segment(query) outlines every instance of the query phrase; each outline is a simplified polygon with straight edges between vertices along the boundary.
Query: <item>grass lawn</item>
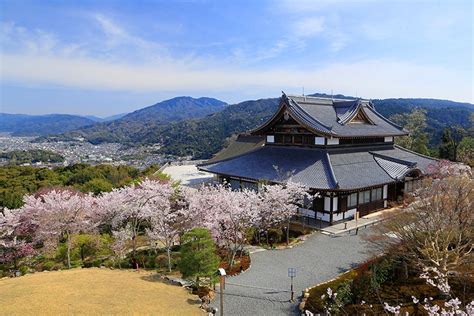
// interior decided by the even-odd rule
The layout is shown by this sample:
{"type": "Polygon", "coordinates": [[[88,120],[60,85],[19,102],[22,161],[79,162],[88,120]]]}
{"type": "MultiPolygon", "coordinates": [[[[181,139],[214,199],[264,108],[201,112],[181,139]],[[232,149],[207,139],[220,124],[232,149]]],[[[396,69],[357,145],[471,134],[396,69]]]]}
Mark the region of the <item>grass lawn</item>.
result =
{"type": "Polygon", "coordinates": [[[183,288],[162,283],[153,278],[153,273],[145,271],[139,273],[129,270],[114,270],[94,268],[37,273],[20,277],[0,280],[0,315],[63,315],[67,314],[98,315],[110,314],[119,315],[140,315],[144,314],[153,315],[204,315],[200,309],[197,297],[190,294],[183,288]]]}

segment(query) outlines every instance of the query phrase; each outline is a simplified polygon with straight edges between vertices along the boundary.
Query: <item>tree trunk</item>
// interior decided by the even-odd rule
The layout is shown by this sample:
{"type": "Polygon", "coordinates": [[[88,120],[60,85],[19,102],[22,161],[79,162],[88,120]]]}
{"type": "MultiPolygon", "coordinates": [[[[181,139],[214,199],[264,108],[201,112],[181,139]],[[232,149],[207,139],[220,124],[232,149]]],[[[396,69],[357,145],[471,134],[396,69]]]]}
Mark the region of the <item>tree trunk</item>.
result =
{"type": "Polygon", "coordinates": [[[71,238],[69,233],[67,233],[67,261],[68,269],[71,269],[71,259],[70,255],[71,249],[71,238]]]}
{"type": "Polygon", "coordinates": [[[287,226],[286,239],[286,243],[288,247],[289,244],[289,230],[290,222],[290,218],[288,218],[287,226]]]}
{"type": "Polygon", "coordinates": [[[132,257],[135,258],[136,254],[136,234],[133,234],[132,239],[132,257]]]}
{"type": "Polygon", "coordinates": [[[167,249],[168,265],[169,272],[173,271],[172,270],[171,263],[171,250],[169,246],[167,249]]]}

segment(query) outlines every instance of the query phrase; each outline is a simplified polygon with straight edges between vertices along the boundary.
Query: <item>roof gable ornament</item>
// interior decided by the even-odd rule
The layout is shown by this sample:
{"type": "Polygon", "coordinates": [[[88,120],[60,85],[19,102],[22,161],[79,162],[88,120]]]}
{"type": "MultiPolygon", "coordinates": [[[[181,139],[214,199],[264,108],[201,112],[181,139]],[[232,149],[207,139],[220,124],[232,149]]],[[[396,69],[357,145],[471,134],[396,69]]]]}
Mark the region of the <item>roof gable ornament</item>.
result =
{"type": "Polygon", "coordinates": [[[365,112],[363,107],[364,107],[363,103],[359,100],[356,101],[352,107],[349,108],[343,115],[339,115],[338,118],[338,122],[343,125],[348,124],[365,124],[376,125],[369,117],[365,112]]]}

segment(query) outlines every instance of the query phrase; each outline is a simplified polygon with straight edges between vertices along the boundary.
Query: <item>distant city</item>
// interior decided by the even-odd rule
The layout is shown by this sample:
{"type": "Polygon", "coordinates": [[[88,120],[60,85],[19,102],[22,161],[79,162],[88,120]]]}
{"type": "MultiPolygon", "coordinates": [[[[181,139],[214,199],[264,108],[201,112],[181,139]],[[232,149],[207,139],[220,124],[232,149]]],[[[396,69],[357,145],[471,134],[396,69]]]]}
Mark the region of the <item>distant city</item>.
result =
{"type": "MultiPolygon", "coordinates": [[[[39,142],[35,141],[36,137],[18,137],[4,133],[0,135],[0,152],[9,152],[18,150],[25,151],[38,149],[53,152],[59,154],[64,157],[64,161],[60,163],[48,163],[44,162],[26,163],[22,165],[49,166],[49,167],[60,166],[65,166],[80,163],[97,164],[106,163],[116,165],[129,165],[142,169],[153,164],[162,164],[172,159],[156,153],[160,146],[159,144],[133,147],[129,147],[116,143],[106,143],[95,145],[80,139],[73,141],[61,141],[53,142],[41,141],[39,142]]],[[[9,161],[6,159],[0,159],[0,165],[6,165],[9,161]]]]}

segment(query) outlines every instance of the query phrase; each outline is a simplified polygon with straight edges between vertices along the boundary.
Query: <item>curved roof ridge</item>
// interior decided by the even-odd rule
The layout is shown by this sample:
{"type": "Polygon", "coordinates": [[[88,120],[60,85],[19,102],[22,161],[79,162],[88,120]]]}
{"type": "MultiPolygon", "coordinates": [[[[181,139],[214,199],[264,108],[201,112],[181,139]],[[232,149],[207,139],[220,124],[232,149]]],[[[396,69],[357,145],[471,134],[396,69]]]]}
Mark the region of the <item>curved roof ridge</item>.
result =
{"type": "Polygon", "coordinates": [[[335,174],[334,171],[331,161],[329,153],[326,150],[325,152],[326,160],[327,160],[329,168],[329,172],[331,177],[331,180],[334,182],[336,190],[338,187],[339,189],[339,184],[335,174]]]}
{"type": "Polygon", "coordinates": [[[374,157],[378,157],[382,159],[397,163],[409,166],[414,166],[418,163],[410,161],[392,157],[378,153],[371,151],[368,152],[374,156],[374,157]]]}
{"type": "MultiPolygon", "coordinates": [[[[332,126],[330,127],[325,125],[305,111],[302,107],[298,105],[298,103],[294,100],[290,98],[287,97],[287,100],[291,101],[288,103],[294,103],[298,110],[305,114],[308,118],[304,118],[308,121],[313,121],[325,128],[327,129],[330,134],[332,134],[332,126]]],[[[289,104],[290,106],[292,105],[290,104],[289,104]]]]}
{"type": "Polygon", "coordinates": [[[373,125],[376,125],[370,118],[368,114],[365,111],[363,103],[361,99],[358,99],[350,108],[349,110],[344,113],[341,117],[338,116],[339,123],[343,124],[344,125],[350,122],[353,118],[357,116],[360,110],[361,111],[363,115],[368,122],[373,125]]]}
{"type": "Polygon", "coordinates": [[[373,155],[373,159],[382,170],[390,177],[395,180],[399,180],[400,179],[409,173],[415,170],[422,172],[420,168],[416,167],[416,163],[413,165],[406,165],[393,160],[386,159],[377,155],[373,155]],[[381,161],[386,161],[395,164],[405,166],[396,170],[392,170],[392,175],[387,169],[388,166],[381,165],[381,161]]]}

